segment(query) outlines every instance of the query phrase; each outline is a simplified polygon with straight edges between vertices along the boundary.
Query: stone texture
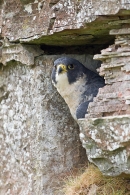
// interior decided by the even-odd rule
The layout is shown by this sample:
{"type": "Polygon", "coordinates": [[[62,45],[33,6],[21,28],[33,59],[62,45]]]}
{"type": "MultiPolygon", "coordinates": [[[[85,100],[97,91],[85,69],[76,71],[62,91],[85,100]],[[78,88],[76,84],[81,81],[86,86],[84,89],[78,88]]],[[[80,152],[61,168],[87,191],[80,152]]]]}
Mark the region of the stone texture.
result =
{"type": "MultiPolygon", "coordinates": [[[[90,104],[89,113],[86,117],[90,124],[85,120],[80,123],[81,129],[81,141],[84,136],[89,142],[87,150],[87,154],[90,160],[97,164],[104,174],[112,175],[116,175],[124,172],[129,174],[129,138],[125,138],[125,134],[129,136],[128,128],[129,116],[120,116],[118,119],[117,115],[129,114],[130,95],[129,90],[129,44],[130,4],[129,0],[111,0],[99,1],[83,0],[79,1],[59,0],[1,0],[0,3],[0,122],[0,138],[1,142],[0,171],[0,195],[7,194],[18,195],[53,195],[59,193],[56,191],[60,183],[60,176],[87,159],[78,137],[79,131],[78,127],[71,117],[68,109],[64,102],[51,85],[50,76],[52,61],[59,56],[44,56],[44,47],[49,45],[48,54],[53,46],[78,46],[80,52],[89,54],[89,48],[91,44],[91,50],[98,48],[97,54],[104,45],[113,43],[115,35],[117,35],[115,45],[110,47],[102,52],[102,54],[94,58],[104,61],[100,69],[100,74],[104,76],[107,84],[105,88],[101,89],[93,104],[90,104]],[[102,138],[99,126],[104,127],[110,131],[106,132],[103,128],[103,132],[109,134],[111,144],[101,145],[98,142],[96,137],[92,139],[91,134],[97,127],[96,122],[93,123],[93,117],[100,118],[95,120],[101,125],[98,126],[100,139],[102,138]],[[119,119],[121,128],[120,132],[116,132],[117,140],[114,136],[114,123],[119,124],[119,119]],[[92,152],[97,152],[98,158],[91,159],[92,152]],[[112,130],[108,129],[110,120],[112,124],[112,130]],[[122,141],[121,136],[125,139],[126,143],[122,141]],[[101,116],[108,117],[100,120],[101,116]],[[110,36],[108,32],[112,29],[111,34],[110,36]],[[84,46],[88,49],[83,51],[84,46]],[[110,119],[109,115],[115,117],[110,119]],[[89,127],[86,131],[86,136],[84,130],[89,127]],[[98,148],[93,149],[92,145],[98,148]],[[115,150],[115,145],[119,147],[115,150]],[[103,151],[107,147],[107,152],[103,151]],[[100,152],[97,151],[100,146],[100,152]],[[36,66],[32,66],[35,62],[36,66]],[[113,147],[114,141],[116,143],[113,147]],[[124,28],[121,30],[117,29],[124,28]]],[[[71,55],[84,63],[93,64],[88,67],[94,70],[101,63],[93,62],[91,57],[71,55]]],[[[55,47],[52,54],[56,53],[55,47]]],[[[65,51],[71,51],[66,49],[65,51]]]]}
{"type": "Polygon", "coordinates": [[[113,176],[121,175],[122,173],[126,174],[130,174],[130,133],[130,115],[123,115],[118,116],[113,116],[98,118],[90,118],[86,120],[79,120],[80,130],[80,136],[83,145],[86,150],[88,157],[89,161],[95,164],[101,171],[104,175],[113,176]]]}
{"type": "MultiPolygon", "coordinates": [[[[1,162],[0,169],[1,173],[0,180],[0,195],[7,194],[44,194],[49,195],[58,194],[57,190],[61,184],[60,180],[62,176],[75,167],[87,161],[86,153],[81,144],[79,137],[79,130],[78,125],[74,122],[64,101],[52,86],[50,76],[52,68],[53,62],[56,58],[61,57],[61,55],[43,55],[44,51],[38,46],[28,45],[10,43],[6,38],[5,40],[1,40],[2,45],[1,48],[1,56],[0,60],[1,64],[0,87],[0,105],[1,109],[0,113],[1,125],[0,129],[1,145],[1,149],[2,155],[0,161],[1,162]]],[[[68,56],[75,58],[94,71],[100,66],[100,61],[94,60],[91,55],[78,55],[73,54],[68,56]]]]}
{"type": "Polygon", "coordinates": [[[87,154],[89,160],[98,166],[101,171],[106,175],[110,175],[114,176],[119,175],[124,173],[128,175],[130,174],[130,168],[129,164],[130,154],[130,139],[129,141],[130,133],[130,75],[129,77],[130,67],[130,29],[126,28],[122,29],[109,31],[111,35],[116,34],[115,44],[106,49],[102,50],[101,54],[95,55],[94,59],[99,59],[103,61],[99,70],[100,75],[104,76],[105,80],[106,86],[99,90],[97,97],[95,97],[93,102],[89,104],[88,113],[85,120],[79,120],[80,132],[80,136],[83,145],[86,150],[87,154]]]}
{"type": "Polygon", "coordinates": [[[15,61],[19,62],[23,64],[30,65],[34,65],[35,58],[43,54],[44,52],[45,51],[41,50],[39,46],[32,47],[29,45],[16,44],[10,43],[9,42],[6,38],[5,40],[1,42],[2,46],[1,45],[1,50],[2,54],[0,59],[0,63],[4,64],[2,65],[7,65],[7,63],[11,61],[15,61]]]}
{"type": "Polygon", "coordinates": [[[94,59],[99,59],[103,62],[99,71],[101,76],[104,76],[105,80],[106,86],[100,90],[96,98],[95,98],[93,103],[90,103],[88,111],[89,111],[89,115],[86,115],[86,117],[99,117],[104,116],[115,115],[130,114],[130,104],[129,100],[130,96],[130,77],[129,73],[130,69],[129,70],[130,58],[130,48],[129,44],[130,42],[130,38],[129,29],[122,29],[117,31],[113,30],[109,33],[114,34],[117,32],[117,35],[115,40],[115,44],[106,49],[102,50],[101,54],[95,55],[94,59]]]}
{"type": "Polygon", "coordinates": [[[61,176],[80,164],[87,160],[86,159],[85,151],[82,147],[79,138],[79,128],[72,118],[64,101],[52,86],[50,77],[52,62],[57,56],[41,56],[36,59],[35,66],[27,66],[15,61],[8,63],[8,66],[1,66],[0,75],[0,147],[1,151],[0,162],[0,195],[6,194],[7,195],[25,195],[34,194],[51,195],[58,194],[57,189],[60,184],[61,186],[61,176]]]}
{"type": "Polygon", "coordinates": [[[2,37],[7,37],[9,41],[14,42],[19,42],[19,41],[28,43],[28,42],[40,44],[55,45],[78,45],[102,43],[108,43],[113,38],[109,36],[109,30],[115,28],[119,28],[130,23],[130,5],[129,0],[108,0],[100,2],[99,0],[94,1],[88,0],[75,1],[75,0],[70,1],[66,0],[29,0],[3,0],[0,6],[0,10],[1,18],[0,22],[1,30],[2,37]],[[58,32],[58,34],[55,33],[58,32]]]}

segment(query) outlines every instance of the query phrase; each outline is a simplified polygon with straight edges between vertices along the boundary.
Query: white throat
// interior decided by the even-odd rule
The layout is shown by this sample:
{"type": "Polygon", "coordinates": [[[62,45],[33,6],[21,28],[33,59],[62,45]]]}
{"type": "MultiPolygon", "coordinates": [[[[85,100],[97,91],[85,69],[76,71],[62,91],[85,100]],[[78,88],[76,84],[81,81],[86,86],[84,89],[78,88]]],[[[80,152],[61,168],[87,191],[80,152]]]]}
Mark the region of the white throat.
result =
{"type": "Polygon", "coordinates": [[[77,120],[76,117],[76,110],[79,105],[81,101],[82,94],[85,90],[85,77],[82,77],[73,83],[71,85],[68,81],[67,73],[65,72],[60,74],[56,73],[56,82],[55,86],[57,89],[57,90],[64,99],[67,104],[74,119],[77,120]]]}

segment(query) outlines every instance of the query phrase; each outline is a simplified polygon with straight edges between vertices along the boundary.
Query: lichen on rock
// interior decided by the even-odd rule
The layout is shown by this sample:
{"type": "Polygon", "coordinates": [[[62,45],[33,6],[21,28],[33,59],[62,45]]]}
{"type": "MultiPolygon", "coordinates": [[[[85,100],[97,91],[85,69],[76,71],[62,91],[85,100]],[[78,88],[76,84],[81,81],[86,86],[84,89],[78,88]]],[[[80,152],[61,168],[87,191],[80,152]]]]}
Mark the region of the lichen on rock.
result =
{"type": "Polygon", "coordinates": [[[55,54],[65,55],[68,52],[73,57],[84,63],[92,64],[88,67],[93,69],[94,62],[89,54],[95,54],[99,53],[101,48],[105,48],[109,45],[114,45],[103,51],[102,54],[94,57],[103,61],[100,70],[100,74],[105,77],[106,82],[106,86],[99,91],[98,95],[89,106],[89,113],[84,121],[79,121],[79,125],[81,129],[80,135],[83,145],[86,149],[88,158],[97,165],[104,174],[111,175],[115,175],[123,173],[129,173],[129,163],[130,159],[129,154],[129,106],[130,102],[129,89],[129,41],[130,5],[129,0],[121,1],[117,0],[113,1],[93,1],[83,0],[79,1],[57,0],[2,0],[0,3],[0,122],[0,145],[1,149],[0,164],[0,195],[7,194],[17,194],[24,195],[35,194],[52,195],[56,194],[57,185],[61,185],[61,175],[69,171],[74,167],[87,160],[85,151],[82,147],[79,138],[79,127],[73,120],[65,103],[52,86],[50,76],[53,60],[60,56],[55,54]],[[65,50],[58,52],[62,47],[66,47],[65,50]],[[45,55],[45,48],[47,48],[47,53],[52,55],[45,55]],[[115,45],[113,42],[116,35],[115,45]],[[111,127],[108,126],[111,120],[111,127]],[[113,125],[118,123],[118,127],[113,125]],[[84,55],[78,56],[79,53],[84,55]],[[57,53],[57,46],[59,49],[57,53]],[[93,120],[94,117],[98,118],[93,120]]]}
{"type": "Polygon", "coordinates": [[[129,100],[130,94],[130,87],[129,83],[130,79],[129,72],[130,52],[129,43],[130,40],[129,29],[125,29],[113,30],[109,34],[116,34],[115,44],[106,49],[102,50],[101,54],[95,55],[94,59],[98,59],[103,60],[99,71],[100,75],[104,76],[105,80],[106,86],[99,90],[98,96],[94,98],[94,101],[89,104],[88,113],[86,115],[86,119],[79,121],[80,130],[81,134],[80,135],[82,143],[86,150],[89,160],[95,164],[105,175],[112,175],[110,176],[120,175],[123,173],[130,175],[129,157],[130,158],[129,150],[130,148],[130,139],[129,141],[130,133],[130,104],[129,100]]]}
{"type": "Polygon", "coordinates": [[[50,75],[50,69],[53,60],[57,56],[43,56],[35,58],[35,65],[31,66],[28,66],[16,61],[12,61],[5,66],[1,66],[0,85],[0,133],[1,145],[0,170],[1,174],[0,179],[0,194],[21,194],[25,195],[30,194],[54,194],[59,185],[61,185],[60,177],[64,174],[80,164],[84,163],[86,159],[85,151],[82,147],[79,137],[79,130],[78,126],[71,117],[67,107],[63,100],[53,88],[51,84],[50,75]]]}

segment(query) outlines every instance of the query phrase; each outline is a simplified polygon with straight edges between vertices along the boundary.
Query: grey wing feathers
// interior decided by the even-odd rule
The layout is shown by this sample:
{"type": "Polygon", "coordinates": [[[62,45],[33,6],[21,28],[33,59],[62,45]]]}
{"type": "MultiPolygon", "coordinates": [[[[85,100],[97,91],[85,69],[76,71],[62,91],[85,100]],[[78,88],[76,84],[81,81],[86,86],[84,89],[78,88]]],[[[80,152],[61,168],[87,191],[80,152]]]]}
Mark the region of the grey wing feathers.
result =
{"type": "Polygon", "coordinates": [[[87,101],[79,105],[79,106],[76,111],[76,115],[77,119],[81,118],[85,118],[85,114],[87,114],[87,111],[89,103],[93,101],[91,100],[89,101],[87,101]]]}
{"type": "Polygon", "coordinates": [[[92,102],[94,97],[96,97],[96,96],[100,87],[101,89],[105,84],[104,79],[101,77],[97,75],[89,82],[87,82],[85,88],[86,88],[84,93],[82,95],[82,101],[78,107],[76,111],[76,115],[77,119],[81,118],[85,118],[85,114],[87,114],[87,111],[89,103],[92,102]]]}

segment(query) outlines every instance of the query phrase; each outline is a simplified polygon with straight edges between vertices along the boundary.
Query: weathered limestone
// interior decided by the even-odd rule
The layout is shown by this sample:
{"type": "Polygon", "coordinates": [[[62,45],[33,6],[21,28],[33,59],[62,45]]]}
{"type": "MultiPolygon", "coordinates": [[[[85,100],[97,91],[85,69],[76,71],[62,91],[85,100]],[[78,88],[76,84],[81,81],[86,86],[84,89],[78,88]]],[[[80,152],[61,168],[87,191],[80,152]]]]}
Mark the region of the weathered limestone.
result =
{"type": "Polygon", "coordinates": [[[90,103],[89,108],[89,115],[85,117],[87,117],[91,116],[92,117],[106,116],[113,115],[130,114],[130,104],[129,100],[130,94],[130,77],[129,73],[130,69],[129,64],[130,66],[130,29],[123,29],[119,30],[114,30],[110,31],[110,34],[117,34],[115,42],[115,44],[104,50],[102,50],[101,55],[95,55],[94,59],[99,59],[103,61],[103,62],[100,69],[100,75],[104,76],[106,85],[103,89],[100,90],[97,96],[94,100],[94,103],[90,103]]]}
{"type": "MultiPolygon", "coordinates": [[[[78,126],[71,116],[65,103],[55,89],[51,84],[50,73],[51,75],[51,68],[53,60],[59,56],[43,56],[35,58],[35,66],[28,66],[24,65],[19,62],[11,62],[6,64],[9,66],[1,66],[0,75],[0,148],[1,152],[0,159],[0,195],[4,194],[9,195],[19,194],[24,195],[34,194],[51,195],[58,194],[57,190],[61,184],[61,177],[73,168],[83,163],[87,160],[85,151],[82,147],[79,138],[79,130],[78,126]]],[[[85,55],[79,57],[79,59],[85,60],[85,55]]]]}
{"type": "MultiPolygon", "coordinates": [[[[93,1],[89,0],[45,0],[1,0],[0,5],[0,108],[0,145],[1,149],[0,164],[0,195],[6,194],[13,195],[52,195],[57,194],[56,190],[60,184],[60,176],[79,164],[86,160],[86,156],[79,140],[79,129],[77,125],[73,120],[66,105],[51,84],[50,75],[53,60],[60,56],[44,56],[44,46],[78,46],[80,51],[85,45],[87,49],[82,53],[89,54],[89,47],[91,44],[91,51],[98,47],[98,53],[101,48],[105,48],[104,44],[112,44],[116,34],[117,36],[114,46],[111,46],[95,58],[103,60],[103,63],[100,69],[100,74],[104,76],[107,84],[99,93],[94,102],[90,104],[89,111],[85,121],[80,120],[79,123],[81,130],[80,134],[83,145],[86,149],[89,160],[93,162],[107,175],[116,175],[122,173],[129,174],[129,116],[130,112],[129,108],[130,104],[129,83],[129,61],[130,34],[128,29],[130,22],[130,4],[129,0],[109,0],[101,1],[97,0],[93,1]],[[109,34],[110,29],[116,29],[111,31],[111,37],[109,34]],[[109,129],[109,123],[111,123],[111,127],[109,129]],[[118,30],[120,28],[128,28],[118,30]],[[42,44],[42,50],[40,49],[42,44]]],[[[90,69],[95,70],[95,67],[99,68],[99,64],[93,62],[90,56],[82,55],[83,56],[71,55],[85,64],[89,64],[90,69]]]]}
{"type": "Polygon", "coordinates": [[[118,116],[113,116],[98,118],[90,118],[86,120],[79,120],[80,130],[80,137],[82,141],[83,146],[86,150],[88,157],[89,161],[95,164],[101,171],[104,175],[115,176],[119,175],[123,173],[128,174],[126,175],[130,174],[130,121],[130,115],[123,115],[118,116]]]}
{"type": "Polygon", "coordinates": [[[4,64],[2,65],[7,65],[7,63],[11,61],[15,61],[19,62],[23,64],[30,65],[34,65],[35,59],[37,57],[43,54],[45,52],[39,48],[41,47],[39,46],[34,46],[36,47],[28,45],[18,44],[8,43],[10,42],[6,39],[1,43],[3,44],[1,50],[1,54],[0,63],[4,64]]]}
{"type": "Polygon", "coordinates": [[[94,99],[94,102],[89,104],[88,113],[85,120],[79,120],[80,130],[80,137],[82,141],[83,145],[86,150],[89,160],[98,166],[102,172],[106,175],[113,175],[111,176],[119,175],[123,173],[130,174],[130,167],[129,163],[130,159],[130,100],[130,43],[130,29],[121,29],[119,30],[111,30],[109,34],[115,34],[116,36],[115,44],[104,50],[102,50],[100,55],[95,55],[94,59],[100,59],[103,63],[101,64],[100,73],[105,78],[106,86],[101,89],[98,94],[94,99]]]}
{"type": "Polygon", "coordinates": [[[1,30],[1,37],[7,37],[9,41],[14,42],[21,42],[28,43],[28,42],[40,44],[55,45],[78,45],[93,44],[97,44],[110,43],[108,42],[114,38],[109,36],[108,35],[110,29],[119,28],[130,23],[130,5],[129,0],[109,0],[101,1],[97,0],[93,1],[89,0],[83,0],[79,1],[71,0],[32,0],[3,0],[0,7],[0,12],[1,18],[0,22],[1,30]],[[55,33],[58,32],[58,34],[55,33]]]}

